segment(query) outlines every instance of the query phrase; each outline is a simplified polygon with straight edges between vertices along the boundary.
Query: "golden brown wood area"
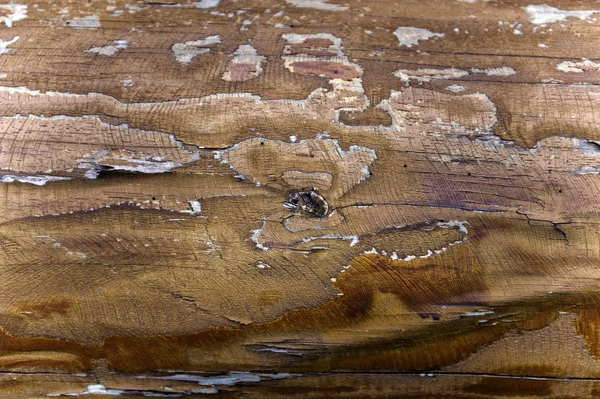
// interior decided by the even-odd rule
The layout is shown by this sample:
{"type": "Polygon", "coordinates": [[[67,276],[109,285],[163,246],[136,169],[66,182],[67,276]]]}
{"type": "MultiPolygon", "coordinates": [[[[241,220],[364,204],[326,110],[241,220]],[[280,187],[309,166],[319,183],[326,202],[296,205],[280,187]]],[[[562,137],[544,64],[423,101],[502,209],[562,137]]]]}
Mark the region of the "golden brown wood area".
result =
{"type": "Polygon", "coordinates": [[[0,399],[65,397],[298,398],[390,397],[451,399],[516,398],[600,398],[600,2],[589,0],[189,0],[2,1],[0,11],[0,399]]]}

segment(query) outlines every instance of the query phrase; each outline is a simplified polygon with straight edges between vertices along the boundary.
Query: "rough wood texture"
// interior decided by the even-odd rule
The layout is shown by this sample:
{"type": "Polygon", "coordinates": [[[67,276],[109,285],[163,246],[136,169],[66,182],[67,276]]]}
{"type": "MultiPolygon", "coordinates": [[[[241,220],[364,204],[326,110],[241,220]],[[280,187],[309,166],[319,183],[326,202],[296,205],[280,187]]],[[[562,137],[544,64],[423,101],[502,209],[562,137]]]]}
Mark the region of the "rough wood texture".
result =
{"type": "Polygon", "coordinates": [[[95,395],[102,397],[315,397],[491,398],[496,397],[593,398],[600,396],[600,86],[600,5],[596,1],[374,0],[247,0],[69,1],[0,3],[0,397],[13,399],[95,395]]]}

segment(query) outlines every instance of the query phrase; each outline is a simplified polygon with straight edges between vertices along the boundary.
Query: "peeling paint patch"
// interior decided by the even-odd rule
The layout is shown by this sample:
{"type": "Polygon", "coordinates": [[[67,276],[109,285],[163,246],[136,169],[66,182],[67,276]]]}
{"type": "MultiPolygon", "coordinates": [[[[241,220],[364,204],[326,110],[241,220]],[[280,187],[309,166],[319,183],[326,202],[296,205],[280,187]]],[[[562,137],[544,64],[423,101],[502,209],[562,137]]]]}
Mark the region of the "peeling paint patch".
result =
{"type": "Polygon", "coordinates": [[[12,49],[9,46],[15,43],[21,37],[17,36],[14,36],[13,39],[12,39],[8,41],[4,41],[0,39],[0,54],[2,54],[6,53],[12,49]]]}
{"type": "MultiPolygon", "coordinates": [[[[275,140],[253,138],[242,141],[227,149],[215,152],[215,158],[230,165],[232,169],[246,177],[246,179],[257,185],[266,182],[280,182],[292,187],[302,189],[294,184],[305,184],[311,179],[318,183],[317,179],[326,179],[322,171],[331,170],[337,170],[337,175],[330,192],[326,193],[328,197],[338,197],[370,176],[369,166],[378,158],[374,149],[353,145],[346,152],[341,148],[337,140],[327,139],[315,139],[303,140],[293,143],[275,140]],[[257,165],[250,161],[254,156],[266,157],[271,161],[265,164],[257,165]],[[293,171],[293,175],[286,173],[293,171]],[[300,176],[304,178],[295,179],[300,176]]],[[[321,186],[326,188],[327,180],[322,180],[321,186]]]]}
{"type": "Polygon", "coordinates": [[[472,136],[492,138],[496,136],[491,129],[498,122],[496,105],[483,93],[475,93],[459,95],[453,95],[431,90],[410,87],[397,91],[392,90],[390,98],[386,100],[383,106],[391,114],[394,125],[401,129],[418,127],[420,133],[436,135],[445,134],[453,136],[472,136]],[[455,110],[463,110],[466,112],[459,112],[455,110]]]}
{"type": "Polygon", "coordinates": [[[27,5],[19,4],[14,4],[0,4],[0,23],[4,23],[9,28],[13,26],[13,22],[25,19],[27,16],[27,5]]]}
{"type": "Polygon", "coordinates": [[[563,72],[581,73],[585,72],[596,71],[600,71],[600,64],[586,59],[584,60],[575,62],[571,61],[564,61],[556,65],[556,69],[563,72]]]}
{"type": "Polygon", "coordinates": [[[162,157],[139,152],[135,152],[123,149],[116,150],[106,149],[102,149],[88,157],[79,160],[78,167],[82,169],[86,169],[85,177],[92,179],[96,178],[102,170],[119,170],[152,174],[169,172],[174,168],[182,166],[183,163],[166,160],[162,157]]]}
{"type": "Polygon", "coordinates": [[[214,47],[222,43],[219,35],[213,35],[205,38],[205,39],[193,41],[188,41],[184,43],[176,43],[172,46],[172,50],[178,62],[186,64],[191,63],[194,57],[209,52],[214,47]]]}
{"type": "Polygon", "coordinates": [[[348,9],[348,7],[328,3],[326,0],[286,0],[287,3],[293,5],[297,7],[306,8],[310,8],[322,10],[333,11],[343,11],[348,9]]]}
{"type": "Polygon", "coordinates": [[[175,167],[194,162],[199,158],[200,152],[197,147],[184,144],[171,134],[155,131],[148,131],[130,128],[125,124],[117,126],[104,123],[96,116],[73,117],[65,115],[58,115],[47,117],[31,115],[27,116],[0,117],[0,131],[6,140],[10,137],[10,144],[6,144],[0,154],[0,174],[14,175],[21,179],[25,176],[36,176],[35,181],[46,180],[49,174],[75,178],[96,178],[102,170],[122,170],[145,173],[161,173],[169,171],[175,167]],[[30,137],[43,137],[45,143],[50,146],[69,141],[69,147],[56,152],[49,152],[54,155],[40,158],[36,142],[30,137]],[[14,150],[27,155],[20,158],[16,163],[11,156],[14,150]]]}
{"type": "Polygon", "coordinates": [[[110,56],[114,55],[121,50],[128,47],[128,40],[115,40],[113,45],[108,45],[100,47],[92,47],[84,52],[94,53],[105,56],[110,56]]]}
{"type": "Polygon", "coordinates": [[[534,24],[547,24],[565,20],[570,17],[575,17],[584,20],[595,13],[600,12],[600,10],[582,10],[568,11],[559,9],[545,4],[537,5],[531,4],[524,8],[529,15],[529,21],[534,24]]]}
{"type": "Polygon", "coordinates": [[[98,16],[92,15],[93,16],[88,16],[80,18],[75,18],[67,20],[66,25],[73,28],[80,29],[98,29],[101,25],[98,16]]]}
{"type": "Polygon", "coordinates": [[[233,54],[234,57],[228,66],[222,77],[226,81],[237,81],[242,82],[257,77],[263,72],[262,63],[266,57],[257,54],[257,50],[251,45],[240,45],[233,54]]]}
{"type": "Polygon", "coordinates": [[[397,37],[399,42],[399,46],[411,47],[414,45],[418,45],[419,41],[424,40],[428,40],[432,38],[437,37],[443,38],[445,34],[441,33],[436,33],[431,31],[427,29],[412,27],[399,27],[393,32],[397,37]]]}
{"type": "Polygon", "coordinates": [[[400,69],[394,72],[394,76],[395,76],[406,82],[410,80],[414,80],[422,82],[428,82],[437,79],[457,79],[469,75],[468,71],[453,68],[443,69],[433,69],[427,68],[425,69],[410,70],[406,69],[400,69]]]}
{"type": "Polygon", "coordinates": [[[292,72],[303,74],[310,74],[328,78],[349,81],[362,76],[363,72],[362,68],[358,65],[349,61],[347,57],[342,50],[341,39],[330,34],[323,33],[309,35],[291,34],[285,34],[281,36],[288,42],[284,48],[283,54],[283,58],[285,62],[285,67],[292,72]]]}
{"type": "Polygon", "coordinates": [[[497,67],[495,68],[479,69],[475,68],[471,69],[472,74],[473,73],[480,73],[485,74],[488,76],[509,76],[514,75],[517,73],[513,68],[509,67],[497,67]]]}
{"type": "Polygon", "coordinates": [[[42,186],[51,181],[71,180],[71,177],[54,176],[48,175],[0,175],[0,181],[6,183],[11,183],[15,181],[32,184],[38,186],[42,186]]]}
{"type": "Polygon", "coordinates": [[[353,111],[360,111],[366,109],[369,103],[362,84],[362,76],[364,72],[360,65],[350,61],[343,51],[341,39],[328,33],[318,33],[314,34],[283,34],[282,36],[287,42],[283,50],[284,65],[291,72],[328,78],[333,91],[329,91],[322,88],[317,89],[310,94],[307,100],[309,102],[329,103],[328,107],[335,110],[334,120],[339,121],[339,114],[340,110],[353,111]]]}
{"type": "Polygon", "coordinates": [[[202,8],[202,9],[218,7],[220,0],[202,0],[198,2],[194,2],[193,5],[197,8],[202,8]]]}

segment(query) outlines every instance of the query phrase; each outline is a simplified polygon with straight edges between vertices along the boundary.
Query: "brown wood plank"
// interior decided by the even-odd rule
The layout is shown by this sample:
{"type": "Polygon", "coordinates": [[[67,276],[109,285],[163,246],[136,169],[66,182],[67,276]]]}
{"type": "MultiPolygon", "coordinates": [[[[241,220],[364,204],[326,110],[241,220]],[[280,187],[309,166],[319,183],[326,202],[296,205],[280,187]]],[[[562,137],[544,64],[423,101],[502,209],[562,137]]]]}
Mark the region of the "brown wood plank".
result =
{"type": "Polygon", "coordinates": [[[488,398],[493,397],[595,398],[600,394],[600,293],[600,200],[600,4],[590,0],[397,0],[136,0],[20,2],[0,2],[0,398],[95,397],[298,397],[488,398]]]}

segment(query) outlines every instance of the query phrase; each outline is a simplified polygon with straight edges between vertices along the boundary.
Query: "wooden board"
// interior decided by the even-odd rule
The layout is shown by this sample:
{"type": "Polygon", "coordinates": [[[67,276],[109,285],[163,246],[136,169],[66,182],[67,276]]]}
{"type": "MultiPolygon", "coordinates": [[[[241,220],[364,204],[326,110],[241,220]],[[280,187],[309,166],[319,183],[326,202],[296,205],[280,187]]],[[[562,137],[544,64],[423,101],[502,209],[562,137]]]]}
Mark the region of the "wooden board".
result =
{"type": "Polygon", "coordinates": [[[18,1],[0,5],[0,397],[13,399],[59,397],[354,397],[477,398],[504,397],[592,398],[600,396],[600,46],[600,5],[596,1],[538,0],[296,0],[18,1]]]}

